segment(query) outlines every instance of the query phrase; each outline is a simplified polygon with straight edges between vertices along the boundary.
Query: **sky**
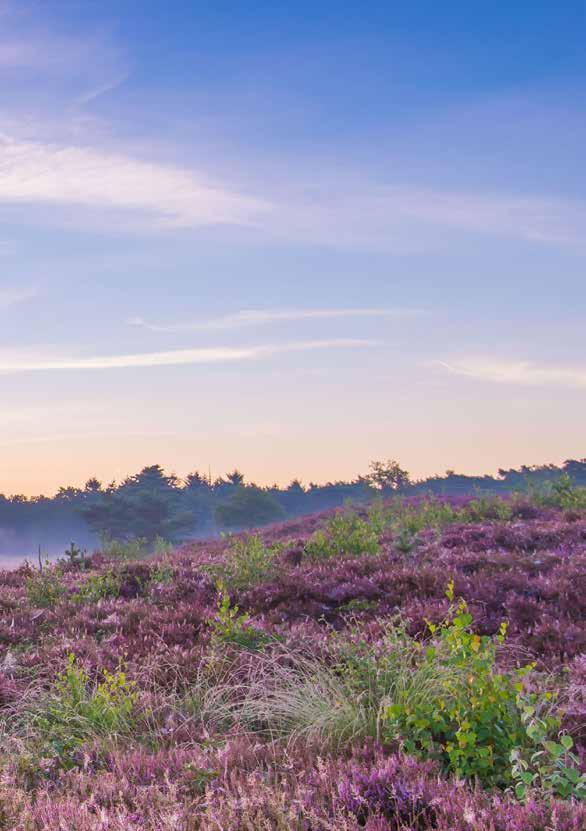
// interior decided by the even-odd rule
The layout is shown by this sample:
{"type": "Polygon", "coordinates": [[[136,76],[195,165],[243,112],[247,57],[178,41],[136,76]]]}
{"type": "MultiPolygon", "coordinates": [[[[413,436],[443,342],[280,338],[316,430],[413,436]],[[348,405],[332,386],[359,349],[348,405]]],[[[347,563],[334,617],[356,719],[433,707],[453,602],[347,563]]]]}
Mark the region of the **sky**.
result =
{"type": "Polygon", "coordinates": [[[196,469],[219,475],[236,466],[261,484],[334,480],[365,473],[371,459],[396,458],[416,477],[452,469],[471,473],[586,456],[586,276],[586,3],[573,0],[506,4],[471,2],[235,2],[184,0],[0,0],[0,493],[39,494],[95,477],[111,482],[156,462],[181,476],[196,469]]]}

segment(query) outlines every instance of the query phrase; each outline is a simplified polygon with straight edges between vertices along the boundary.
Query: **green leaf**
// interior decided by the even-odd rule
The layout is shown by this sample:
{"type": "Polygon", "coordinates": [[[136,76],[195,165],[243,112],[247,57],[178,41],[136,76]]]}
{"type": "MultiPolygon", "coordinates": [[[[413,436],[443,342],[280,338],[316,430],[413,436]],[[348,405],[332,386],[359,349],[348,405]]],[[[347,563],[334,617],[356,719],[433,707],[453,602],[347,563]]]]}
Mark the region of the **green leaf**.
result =
{"type": "Polygon", "coordinates": [[[517,797],[520,801],[524,801],[526,794],[527,789],[525,785],[519,782],[515,786],[515,792],[517,797]]]}
{"type": "Polygon", "coordinates": [[[561,745],[567,750],[571,750],[574,744],[573,740],[571,736],[567,734],[561,736],[560,741],[561,745]]]}

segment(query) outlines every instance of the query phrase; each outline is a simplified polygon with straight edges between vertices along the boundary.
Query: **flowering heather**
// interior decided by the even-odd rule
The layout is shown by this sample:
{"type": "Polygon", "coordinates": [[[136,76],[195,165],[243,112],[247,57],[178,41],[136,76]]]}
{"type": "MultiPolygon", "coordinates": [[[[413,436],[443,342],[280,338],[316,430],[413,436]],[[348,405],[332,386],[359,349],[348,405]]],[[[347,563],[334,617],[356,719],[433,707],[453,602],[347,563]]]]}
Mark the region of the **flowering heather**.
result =
{"type": "Polygon", "coordinates": [[[189,543],[169,555],[127,562],[96,554],[88,562],[62,564],[39,573],[30,566],[0,573],[0,724],[1,730],[0,829],[28,831],[168,831],[263,829],[406,831],[580,831],[586,827],[586,806],[579,801],[579,790],[563,800],[553,778],[562,767],[575,780],[586,757],[586,515],[517,501],[466,509],[469,499],[430,507],[422,525],[415,500],[402,512],[358,513],[331,526],[332,512],[269,527],[255,537],[189,543]],[[512,778],[496,789],[454,776],[434,750],[441,737],[417,739],[417,757],[406,754],[406,736],[388,728],[396,687],[376,692],[388,667],[389,632],[400,626],[412,655],[435,644],[433,626],[446,626],[458,598],[465,602],[461,643],[488,656],[494,642],[496,666],[503,677],[529,664],[521,685],[526,725],[540,719],[552,747],[561,735],[574,741],[558,766],[552,757],[533,777],[522,799],[512,778]],[[345,551],[344,527],[354,535],[345,551]]]}

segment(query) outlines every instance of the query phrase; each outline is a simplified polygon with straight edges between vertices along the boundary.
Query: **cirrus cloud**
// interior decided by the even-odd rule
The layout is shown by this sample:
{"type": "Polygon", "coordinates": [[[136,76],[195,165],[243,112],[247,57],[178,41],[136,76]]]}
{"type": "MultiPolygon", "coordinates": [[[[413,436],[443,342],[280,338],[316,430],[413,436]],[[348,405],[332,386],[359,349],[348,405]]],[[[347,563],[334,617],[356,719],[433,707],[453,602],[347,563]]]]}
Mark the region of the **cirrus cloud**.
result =
{"type": "Polygon", "coordinates": [[[353,318],[366,318],[409,319],[424,314],[423,310],[414,308],[280,308],[276,309],[257,309],[243,310],[213,319],[174,323],[151,323],[140,317],[134,317],[127,320],[128,325],[163,333],[171,333],[204,330],[220,330],[285,322],[298,322],[308,320],[329,320],[353,318]]]}
{"type": "Polygon", "coordinates": [[[256,360],[283,353],[302,352],[326,349],[347,349],[374,346],[377,342],[372,340],[356,339],[332,339],[325,340],[301,341],[281,344],[246,347],[208,347],[160,352],[97,356],[93,357],[71,357],[65,356],[47,357],[40,355],[25,355],[12,352],[0,354],[0,373],[12,373],[78,370],[99,370],[230,363],[256,360]]]}
{"type": "Polygon", "coordinates": [[[506,360],[478,357],[470,357],[444,361],[436,361],[428,362],[427,366],[443,369],[451,374],[487,382],[526,386],[548,386],[586,389],[586,367],[540,365],[530,361],[522,360],[506,360]]]}
{"type": "Polygon", "coordinates": [[[193,172],[176,166],[147,162],[119,154],[110,154],[90,148],[24,141],[5,136],[0,138],[0,203],[11,205],[77,206],[139,213],[143,220],[165,227],[188,227],[220,224],[251,225],[270,208],[266,202],[208,182],[193,172]]]}

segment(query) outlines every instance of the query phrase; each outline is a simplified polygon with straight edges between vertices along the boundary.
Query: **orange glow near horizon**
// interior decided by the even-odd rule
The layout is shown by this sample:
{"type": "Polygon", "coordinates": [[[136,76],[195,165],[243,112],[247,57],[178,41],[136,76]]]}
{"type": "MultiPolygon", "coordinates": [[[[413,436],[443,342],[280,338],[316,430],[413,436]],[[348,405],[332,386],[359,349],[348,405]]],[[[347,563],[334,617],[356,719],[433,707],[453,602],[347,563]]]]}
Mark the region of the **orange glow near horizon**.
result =
{"type": "Polygon", "coordinates": [[[16,444],[4,448],[2,469],[0,473],[0,494],[51,495],[61,486],[82,486],[93,475],[103,482],[120,481],[150,464],[161,464],[167,472],[183,477],[195,470],[217,477],[237,468],[244,472],[247,481],[263,485],[277,484],[282,486],[297,478],[306,483],[353,479],[367,472],[370,460],[396,458],[416,479],[443,473],[448,469],[467,474],[495,474],[498,469],[548,463],[560,464],[568,458],[580,458],[569,442],[549,443],[547,454],[543,447],[529,440],[523,443],[517,438],[507,443],[500,437],[476,447],[463,436],[452,436],[439,447],[429,435],[426,440],[404,439],[399,445],[385,442],[380,436],[365,437],[350,444],[339,437],[305,436],[288,441],[282,436],[277,439],[261,435],[244,440],[237,436],[214,437],[214,441],[196,440],[189,437],[158,438],[132,437],[85,440],[62,439],[33,444],[16,444]]]}

